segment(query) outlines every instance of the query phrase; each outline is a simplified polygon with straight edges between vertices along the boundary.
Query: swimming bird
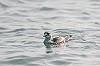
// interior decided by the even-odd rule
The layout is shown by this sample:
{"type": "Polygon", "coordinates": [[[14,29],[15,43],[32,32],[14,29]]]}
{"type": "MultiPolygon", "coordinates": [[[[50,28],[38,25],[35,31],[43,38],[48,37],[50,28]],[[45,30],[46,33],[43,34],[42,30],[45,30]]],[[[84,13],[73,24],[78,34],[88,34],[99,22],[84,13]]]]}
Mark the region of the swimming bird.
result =
{"type": "Polygon", "coordinates": [[[50,32],[44,32],[44,36],[42,37],[46,37],[45,38],[44,42],[43,42],[46,48],[58,47],[62,47],[66,45],[65,44],[64,45],[65,41],[69,41],[72,36],[73,35],[67,35],[63,37],[64,36],[60,36],[52,37],[52,36],[50,32]]]}

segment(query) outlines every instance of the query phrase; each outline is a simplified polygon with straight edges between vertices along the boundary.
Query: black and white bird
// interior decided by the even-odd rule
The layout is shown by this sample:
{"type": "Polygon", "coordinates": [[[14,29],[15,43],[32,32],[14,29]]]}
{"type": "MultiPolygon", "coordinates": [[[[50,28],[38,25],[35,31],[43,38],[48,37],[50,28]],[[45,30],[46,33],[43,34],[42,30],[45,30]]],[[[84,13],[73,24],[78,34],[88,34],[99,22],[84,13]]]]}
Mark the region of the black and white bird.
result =
{"type": "Polygon", "coordinates": [[[65,45],[65,41],[69,41],[72,36],[73,35],[67,35],[63,37],[64,36],[60,36],[52,37],[51,33],[47,32],[44,32],[44,36],[42,37],[46,37],[45,38],[44,42],[43,42],[46,47],[46,48],[59,47],[64,47],[65,45]]]}

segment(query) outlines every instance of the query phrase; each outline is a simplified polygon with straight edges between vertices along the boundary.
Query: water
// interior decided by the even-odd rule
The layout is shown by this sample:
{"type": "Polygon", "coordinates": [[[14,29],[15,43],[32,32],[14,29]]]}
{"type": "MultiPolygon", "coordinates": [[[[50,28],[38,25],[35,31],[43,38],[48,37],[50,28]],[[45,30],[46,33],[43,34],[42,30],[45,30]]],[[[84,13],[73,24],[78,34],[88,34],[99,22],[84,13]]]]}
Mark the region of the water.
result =
{"type": "Polygon", "coordinates": [[[0,66],[100,66],[100,22],[100,0],[0,0],[0,51],[0,66]],[[42,36],[45,31],[49,31],[53,33],[53,35],[61,35],[72,34],[74,39],[75,40],[70,41],[66,43],[66,47],[62,48],[55,48],[53,49],[53,53],[49,54],[46,54],[46,50],[44,44],[43,46],[43,42],[44,38],[42,36]],[[84,39],[85,41],[82,40],[84,39]]]}

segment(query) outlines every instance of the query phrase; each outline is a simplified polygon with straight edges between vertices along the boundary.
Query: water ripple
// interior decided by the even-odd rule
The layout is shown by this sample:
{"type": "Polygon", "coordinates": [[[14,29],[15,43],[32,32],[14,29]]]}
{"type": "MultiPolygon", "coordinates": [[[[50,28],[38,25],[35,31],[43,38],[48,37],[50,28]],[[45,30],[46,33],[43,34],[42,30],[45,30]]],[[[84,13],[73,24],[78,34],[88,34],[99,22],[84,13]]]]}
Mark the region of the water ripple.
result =
{"type": "Polygon", "coordinates": [[[71,62],[60,60],[55,60],[51,62],[52,64],[59,65],[67,65],[71,64],[71,62]]]}
{"type": "Polygon", "coordinates": [[[23,28],[19,28],[21,29],[15,29],[11,31],[7,32],[9,33],[16,32],[25,31],[27,29],[23,28]]]}
{"type": "Polygon", "coordinates": [[[23,1],[34,2],[45,2],[47,0],[25,0],[23,1]]]}
{"type": "Polygon", "coordinates": [[[38,10],[40,11],[55,11],[56,9],[55,8],[47,7],[43,7],[38,10]]]}
{"type": "Polygon", "coordinates": [[[8,8],[9,6],[0,2],[0,7],[3,8],[8,8]]]}
{"type": "Polygon", "coordinates": [[[21,3],[25,3],[21,0],[10,0],[11,2],[19,4],[21,3]]]}
{"type": "Polygon", "coordinates": [[[27,17],[27,15],[22,14],[15,12],[17,13],[8,14],[11,16],[23,17],[27,17]]]}
{"type": "Polygon", "coordinates": [[[0,30],[6,30],[8,28],[0,27],[0,30]]]}
{"type": "Polygon", "coordinates": [[[89,0],[92,2],[99,2],[100,0],[89,0]]]}

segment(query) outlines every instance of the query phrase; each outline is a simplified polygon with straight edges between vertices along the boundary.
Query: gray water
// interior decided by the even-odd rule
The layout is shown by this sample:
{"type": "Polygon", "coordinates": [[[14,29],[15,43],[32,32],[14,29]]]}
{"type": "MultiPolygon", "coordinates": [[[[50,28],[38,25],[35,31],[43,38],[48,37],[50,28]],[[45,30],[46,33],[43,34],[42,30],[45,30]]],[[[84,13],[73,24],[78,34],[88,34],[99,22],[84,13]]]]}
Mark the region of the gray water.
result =
{"type": "Polygon", "coordinates": [[[100,66],[100,0],[0,0],[0,66],[100,66]],[[66,47],[60,48],[53,48],[53,53],[49,54],[46,54],[46,50],[44,44],[43,46],[43,42],[44,38],[42,36],[45,31],[47,31],[51,32],[54,36],[58,35],[62,35],[71,34],[73,35],[74,40],[65,43],[66,45],[66,47]],[[85,41],[81,40],[84,39],[85,41]]]}

